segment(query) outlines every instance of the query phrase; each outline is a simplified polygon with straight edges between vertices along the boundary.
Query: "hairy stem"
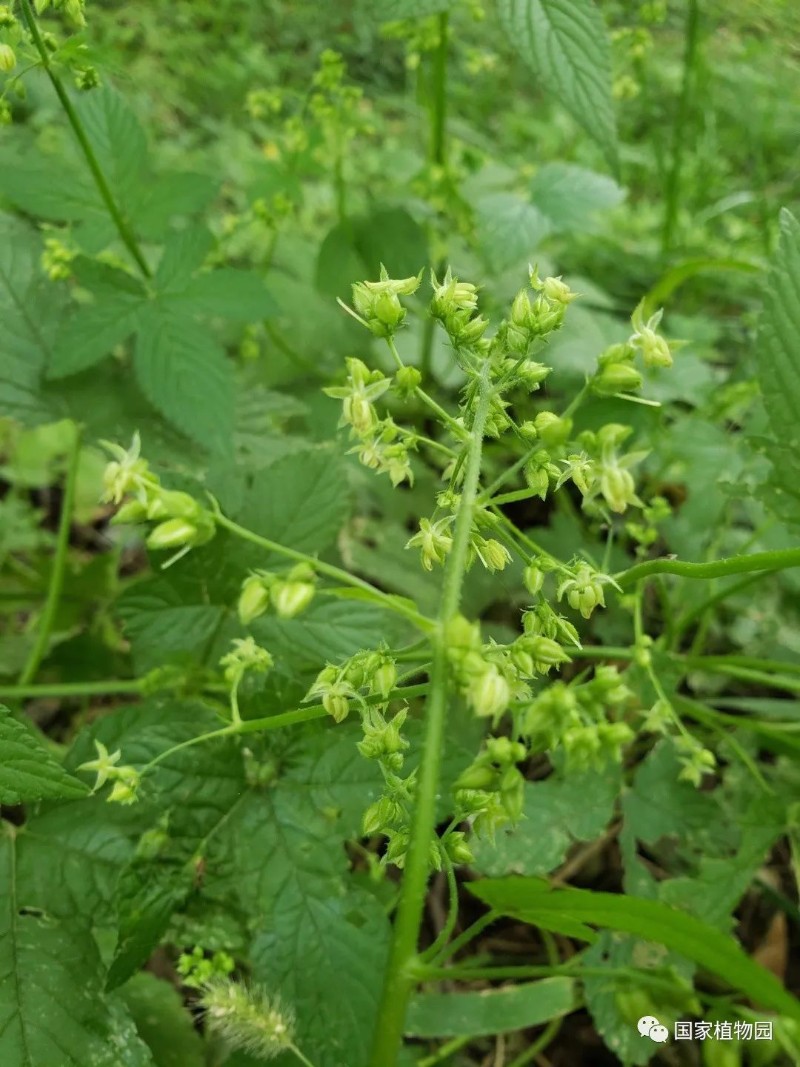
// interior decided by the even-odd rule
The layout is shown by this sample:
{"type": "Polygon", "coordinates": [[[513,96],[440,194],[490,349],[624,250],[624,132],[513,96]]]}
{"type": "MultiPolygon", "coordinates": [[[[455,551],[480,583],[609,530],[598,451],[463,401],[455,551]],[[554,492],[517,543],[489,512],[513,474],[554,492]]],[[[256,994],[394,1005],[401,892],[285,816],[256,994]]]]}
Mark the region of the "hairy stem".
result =
{"type": "Polygon", "coordinates": [[[74,506],[81,442],[81,429],[74,424],[72,441],[69,454],[55,551],[45,606],[39,623],[35,641],[19,679],[19,686],[27,686],[32,682],[46,653],[61,595],[68,552],[69,536],[74,506]]]}
{"type": "Polygon", "coordinates": [[[490,401],[487,363],[484,369],[470,437],[460,503],[454,527],[452,548],[447,560],[436,629],[431,639],[433,654],[422,761],[420,765],[411,835],[395,924],[393,940],[378,1015],[371,1062],[382,1067],[394,1067],[399,1053],[408,1003],[415,984],[414,966],[417,961],[418,939],[430,867],[430,846],[434,831],[442,752],[449,698],[447,626],[458,613],[467,560],[481,465],[483,437],[490,401]]]}
{"type": "Polygon", "coordinates": [[[296,561],[308,563],[316,571],[332,579],[360,590],[368,594],[370,599],[391,611],[404,616],[423,632],[430,632],[434,626],[434,622],[419,612],[402,598],[385,593],[364,580],[359,578],[340,568],[323,562],[310,555],[300,552],[263,537],[229,519],[220,512],[215,510],[214,517],[217,524],[237,536],[261,547],[268,551],[296,561]]]}
{"type": "Polygon", "coordinates": [[[150,278],[152,273],[130,226],[115,199],[82,123],[59,76],[52,67],[50,54],[42,38],[30,0],[20,0],[23,16],[43,67],[53,87],[72,129],[100,195],[123,243],[145,278],[150,278]]]}
{"type": "Polygon", "coordinates": [[[777,571],[800,565],[800,549],[785,549],[749,554],[703,564],[686,562],[670,559],[656,559],[635,565],[627,570],[614,575],[615,581],[622,587],[633,585],[638,581],[655,574],[673,574],[683,577],[695,579],[708,579],[741,573],[777,571]]]}

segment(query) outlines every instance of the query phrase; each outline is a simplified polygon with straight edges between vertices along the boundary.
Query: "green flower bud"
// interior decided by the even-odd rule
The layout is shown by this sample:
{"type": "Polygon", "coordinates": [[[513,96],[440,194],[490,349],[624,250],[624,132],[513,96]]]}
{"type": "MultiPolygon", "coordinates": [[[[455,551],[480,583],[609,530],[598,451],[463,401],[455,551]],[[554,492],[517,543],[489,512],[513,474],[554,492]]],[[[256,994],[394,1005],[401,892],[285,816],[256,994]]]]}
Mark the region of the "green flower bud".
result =
{"type": "Polygon", "coordinates": [[[410,397],[419,386],[423,377],[420,372],[416,367],[410,366],[405,366],[398,369],[394,376],[394,382],[395,388],[399,395],[404,398],[410,397]]]}
{"type": "Polygon", "coordinates": [[[457,866],[469,864],[474,862],[474,856],[467,842],[465,834],[461,831],[452,831],[442,840],[442,846],[453,864],[457,866]]]}
{"type": "Polygon", "coordinates": [[[197,501],[189,494],[184,492],[166,490],[159,488],[147,505],[147,517],[152,520],[174,517],[190,519],[195,519],[202,509],[197,501]]]}
{"type": "Polygon", "coordinates": [[[538,595],[542,588],[545,580],[545,573],[537,566],[531,564],[524,569],[523,576],[523,582],[527,591],[533,596],[538,595]]]}
{"type": "Polygon", "coordinates": [[[557,642],[543,635],[533,635],[518,638],[518,642],[533,658],[537,665],[542,665],[546,667],[555,666],[570,660],[569,656],[557,642]]]}
{"type": "Polygon", "coordinates": [[[9,28],[16,24],[16,19],[8,5],[4,4],[0,6],[0,29],[9,28]]]}
{"type": "Polygon", "coordinates": [[[568,418],[562,418],[551,412],[545,411],[538,414],[534,420],[534,426],[544,445],[550,449],[560,447],[568,440],[572,431],[572,420],[568,418]]]}
{"type": "Polygon", "coordinates": [[[395,327],[401,323],[407,313],[401,304],[397,295],[393,293],[384,292],[379,295],[375,301],[373,308],[374,315],[380,322],[389,327],[395,327]]]}
{"type": "Polygon", "coordinates": [[[397,682],[397,670],[394,660],[386,657],[374,671],[370,683],[370,693],[379,694],[386,700],[397,682]]]}
{"type": "Polygon", "coordinates": [[[474,545],[476,552],[487,570],[494,572],[503,570],[511,561],[511,554],[501,543],[494,539],[476,538],[474,545]]]}
{"type": "Polygon", "coordinates": [[[8,73],[12,71],[16,65],[17,60],[14,50],[8,45],[4,43],[0,43],[0,73],[8,73]]]}
{"type": "Polygon", "coordinates": [[[198,535],[198,529],[194,524],[182,518],[173,518],[161,523],[153,529],[146,541],[148,547],[155,550],[171,549],[194,544],[198,535]]]}
{"type": "Polygon", "coordinates": [[[620,393],[633,392],[640,388],[643,382],[642,375],[629,363],[613,363],[600,369],[590,382],[592,391],[601,396],[612,396],[620,393]]]}
{"type": "Polygon", "coordinates": [[[502,714],[507,708],[511,698],[511,692],[507,681],[494,665],[486,665],[485,669],[470,681],[466,695],[468,701],[478,717],[495,718],[502,714]]]}
{"type": "Polygon", "coordinates": [[[281,618],[287,619],[292,618],[302,613],[309,605],[315,594],[315,585],[310,582],[287,581],[277,580],[271,588],[272,601],[276,614],[281,618]]]}
{"type": "Polygon", "coordinates": [[[476,762],[464,770],[459,776],[454,785],[454,789],[475,790],[488,790],[494,787],[496,777],[496,773],[490,766],[476,762]]]}
{"type": "Polygon", "coordinates": [[[128,500],[120,506],[115,514],[111,519],[111,523],[115,525],[135,525],[143,522],[147,517],[147,510],[145,506],[137,500],[128,500]]]}
{"type": "Polygon", "coordinates": [[[258,575],[251,575],[243,582],[237,606],[238,617],[241,623],[246,626],[266,612],[269,602],[269,589],[263,578],[258,575]]]}
{"type": "Polygon", "coordinates": [[[602,469],[599,482],[602,495],[610,508],[616,513],[621,513],[625,511],[629,504],[635,504],[639,502],[635,492],[635,483],[633,477],[629,471],[618,466],[607,466],[602,469]]]}

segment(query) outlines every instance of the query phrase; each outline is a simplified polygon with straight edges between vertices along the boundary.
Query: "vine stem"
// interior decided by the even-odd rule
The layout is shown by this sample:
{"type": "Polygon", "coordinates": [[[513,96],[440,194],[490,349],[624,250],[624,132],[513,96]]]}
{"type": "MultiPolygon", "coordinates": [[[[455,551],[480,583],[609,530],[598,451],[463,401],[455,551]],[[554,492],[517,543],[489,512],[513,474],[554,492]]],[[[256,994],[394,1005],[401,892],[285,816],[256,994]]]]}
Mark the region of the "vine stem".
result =
{"type": "Polygon", "coordinates": [[[391,947],[376,1024],[371,1063],[391,1067],[397,1063],[408,1004],[416,981],[418,940],[430,867],[430,846],[435,826],[436,805],[448,704],[448,659],[447,626],[458,613],[466,567],[480,474],[484,431],[491,398],[487,363],[484,367],[469,442],[460,504],[454,527],[452,548],[447,560],[436,627],[431,640],[433,653],[423,746],[410,839],[391,947]]]}
{"type": "Polygon", "coordinates": [[[692,100],[699,51],[700,31],[700,9],[699,0],[689,0],[686,22],[682,85],[672,129],[672,165],[667,176],[665,195],[666,210],[662,232],[662,255],[666,256],[672,249],[678,220],[684,152],[688,136],[688,121],[692,100]]]}
{"type": "Polygon", "coordinates": [[[144,277],[149,279],[152,274],[131,228],[117,204],[83,125],[61,80],[52,67],[50,55],[39,30],[38,23],[30,0],[20,0],[23,15],[43,67],[52,85],[80,147],[97,188],[122,241],[144,277]]]}
{"type": "Polygon", "coordinates": [[[369,598],[390,610],[407,618],[419,629],[427,633],[432,631],[435,625],[433,621],[400,598],[386,593],[363,580],[338,567],[323,562],[312,556],[287,547],[255,533],[224,516],[219,510],[214,510],[214,518],[217,524],[237,536],[269,551],[299,562],[306,562],[316,571],[344,584],[354,587],[368,594],[369,598]]]}
{"type": "Polygon", "coordinates": [[[0,699],[11,699],[64,698],[87,696],[136,695],[142,693],[144,687],[142,680],[130,680],[126,681],[103,681],[47,684],[39,685],[18,685],[0,686],[0,699]]]}
{"type": "Polygon", "coordinates": [[[614,575],[615,581],[622,587],[629,586],[650,575],[667,573],[694,579],[709,579],[734,574],[762,571],[776,571],[800,565],[800,549],[784,549],[732,557],[709,563],[692,563],[669,559],[659,559],[647,561],[614,575]]]}
{"type": "Polygon", "coordinates": [[[81,428],[74,423],[73,439],[70,447],[55,552],[45,605],[39,624],[36,639],[20,676],[18,686],[27,686],[32,682],[46,653],[61,595],[67,559],[69,539],[75,496],[79,463],[81,439],[81,428]]]}

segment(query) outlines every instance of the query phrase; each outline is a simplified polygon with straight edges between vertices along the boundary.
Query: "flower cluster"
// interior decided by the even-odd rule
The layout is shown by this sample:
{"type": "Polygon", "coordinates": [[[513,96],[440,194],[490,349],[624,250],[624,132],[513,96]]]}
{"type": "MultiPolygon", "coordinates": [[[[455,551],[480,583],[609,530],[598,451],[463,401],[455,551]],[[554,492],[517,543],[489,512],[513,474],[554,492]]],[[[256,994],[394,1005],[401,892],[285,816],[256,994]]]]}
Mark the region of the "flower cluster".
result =
{"type": "Polygon", "coordinates": [[[94,740],[97,759],[85,762],[79,766],[77,770],[95,772],[96,778],[93,793],[97,791],[108,782],[112,782],[113,786],[107,798],[108,802],[129,805],[138,801],[138,793],[141,782],[141,774],[131,765],[120,765],[121,753],[120,749],[110,754],[102,742],[94,740]]]}
{"type": "Polygon", "coordinates": [[[367,706],[365,696],[379,697],[386,702],[397,681],[397,671],[395,661],[383,647],[376,650],[360,651],[340,665],[329,664],[320,672],[305,697],[305,701],[320,700],[327,712],[339,723],[348,716],[353,702],[366,713],[367,706]]]}
{"type": "Polygon", "coordinates": [[[674,362],[669,342],[656,332],[664,311],[659,309],[645,321],[644,316],[644,300],[634,310],[631,320],[633,331],[627,342],[611,345],[598,358],[596,372],[590,380],[590,388],[597,396],[625,396],[637,392],[643,382],[643,376],[634,364],[636,355],[641,353],[643,366],[669,368],[674,362]]]}
{"type": "Polygon", "coordinates": [[[271,605],[277,616],[286,619],[295,617],[305,611],[313,599],[316,589],[316,574],[310,564],[300,563],[283,575],[261,570],[251,572],[242,585],[237,607],[239,618],[243,625],[248,625],[267,611],[271,605]]]}
{"type": "Polygon", "coordinates": [[[213,515],[186,492],[166,489],[141,455],[141,444],[139,434],[135,433],[129,450],[111,442],[101,442],[113,458],[105,468],[103,500],[120,506],[112,521],[118,524],[156,523],[146,539],[148,547],[155,550],[178,550],[163,566],[169,566],[184,555],[192,548],[206,543],[212,539],[216,530],[213,515]]]}
{"type": "Polygon", "coordinates": [[[236,687],[247,672],[260,673],[266,673],[273,667],[273,658],[267,650],[257,645],[252,636],[244,639],[233,639],[233,648],[221,658],[219,662],[224,672],[225,681],[232,687],[236,687]]]}

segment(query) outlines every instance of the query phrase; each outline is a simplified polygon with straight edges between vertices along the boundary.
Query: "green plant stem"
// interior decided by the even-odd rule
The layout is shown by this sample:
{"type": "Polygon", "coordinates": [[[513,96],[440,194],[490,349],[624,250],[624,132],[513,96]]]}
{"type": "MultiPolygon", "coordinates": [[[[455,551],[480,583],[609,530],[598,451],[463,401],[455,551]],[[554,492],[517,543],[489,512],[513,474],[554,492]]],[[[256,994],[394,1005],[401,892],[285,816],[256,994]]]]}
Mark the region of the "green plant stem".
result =
{"type": "MultiPolygon", "coordinates": [[[[142,775],[174,753],[201,743],[237,735],[258,732],[268,732],[318,719],[325,718],[329,714],[322,704],[316,704],[270,716],[254,719],[240,719],[216,730],[207,732],[189,739],[162,752],[142,768],[142,775]]],[[[387,700],[409,699],[426,694],[429,688],[426,683],[414,686],[404,686],[391,691],[387,700]]],[[[365,697],[365,703],[370,704],[386,703],[386,698],[379,694],[365,697]]]]}
{"type": "MultiPolygon", "coordinates": [[[[434,55],[432,75],[432,91],[429,111],[430,119],[430,136],[429,159],[434,166],[445,167],[447,162],[447,70],[449,35],[449,14],[443,11],[438,17],[439,42],[434,55]]],[[[420,358],[420,371],[425,379],[430,378],[432,363],[433,342],[435,334],[436,324],[431,316],[424,321],[420,358]]],[[[446,260],[440,259],[436,268],[437,278],[442,275],[446,267],[446,260]]]]}
{"type": "Polygon", "coordinates": [[[42,38],[30,0],[20,0],[23,16],[43,67],[51,83],[73,131],[99,193],[122,241],[144,277],[149,279],[152,274],[131,228],[115,200],[93,148],[80,119],[60,78],[52,67],[50,54],[42,38]]]}
{"type": "Polygon", "coordinates": [[[424,632],[431,632],[435,625],[434,621],[423,615],[400,598],[386,593],[363,580],[338,567],[325,563],[309,555],[287,547],[263,537],[241,526],[218,511],[214,511],[214,517],[217,524],[237,536],[269,551],[299,562],[306,562],[317,572],[344,584],[354,587],[368,594],[370,599],[390,610],[405,617],[424,632]]]}
{"type": "Polygon", "coordinates": [[[301,1063],[306,1067],[314,1067],[314,1065],[294,1044],[290,1044],[288,1048],[301,1063]]]}
{"type": "MultiPolygon", "coordinates": [[[[426,405],[437,417],[443,423],[451,430],[456,437],[463,441],[469,440],[469,434],[461,423],[455,419],[425,391],[418,386],[414,391],[414,395],[426,405]]],[[[401,369],[405,366],[398,352],[393,337],[387,337],[386,342],[397,366],[401,369]]]]}
{"type": "Polygon", "coordinates": [[[490,910],[472,924],[443,948],[436,958],[431,961],[434,965],[440,966],[478,936],[481,932],[498,918],[498,914],[490,910]]]}
{"type": "Polygon", "coordinates": [[[414,967],[418,960],[417,953],[419,932],[429,874],[431,841],[435,825],[435,815],[449,694],[447,628],[459,609],[479,482],[484,432],[490,401],[487,362],[480,378],[480,390],[471,431],[460,503],[454,527],[452,547],[446,563],[436,629],[431,639],[433,654],[424,738],[409,845],[395,923],[392,946],[386,972],[370,1062],[383,1067],[395,1067],[401,1045],[408,1003],[416,981],[414,967]]]}
{"type": "Polygon", "coordinates": [[[673,630],[673,645],[677,644],[684,633],[694,622],[702,618],[710,609],[729,597],[735,595],[751,585],[761,580],[761,573],[750,574],[736,582],[729,584],[710,595],[696,607],[687,611],[676,620],[673,630]]]}
{"type": "Polygon", "coordinates": [[[620,572],[613,577],[621,587],[626,587],[655,574],[673,574],[683,577],[695,579],[708,579],[743,573],[778,571],[800,565],[800,549],[784,549],[743,555],[708,563],[692,563],[669,559],[657,559],[638,564],[625,571],[620,572]]]}
{"type": "Polygon", "coordinates": [[[68,553],[69,537],[73,513],[81,444],[81,429],[75,424],[68,460],[55,550],[45,606],[39,622],[35,641],[19,679],[19,686],[27,686],[32,682],[46,653],[61,595],[68,553]]]}
{"type": "Polygon", "coordinates": [[[454,1038],[444,1044],[433,1054],[419,1061],[417,1067],[434,1067],[450,1057],[454,1053],[459,1051],[467,1046],[474,1040],[473,1035],[454,1038]]]}
{"type": "Polygon", "coordinates": [[[144,687],[142,680],[130,680],[128,681],[105,681],[45,684],[39,685],[16,685],[0,686],[0,699],[21,699],[60,698],[91,696],[134,695],[142,693],[144,687]]]}
{"type": "Polygon", "coordinates": [[[529,1048],[525,1050],[508,1065],[508,1067],[525,1067],[536,1059],[551,1043],[560,1031],[562,1024],[562,1019],[558,1018],[550,1021],[542,1032],[529,1048]]]}
{"type": "Polygon", "coordinates": [[[667,178],[665,193],[665,214],[661,245],[662,255],[668,255],[674,242],[681,196],[681,182],[684,153],[690,134],[687,128],[692,101],[700,38],[699,28],[700,18],[699,0],[689,0],[686,19],[685,42],[681,91],[673,122],[671,155],[672,163],[667,178]]]}

